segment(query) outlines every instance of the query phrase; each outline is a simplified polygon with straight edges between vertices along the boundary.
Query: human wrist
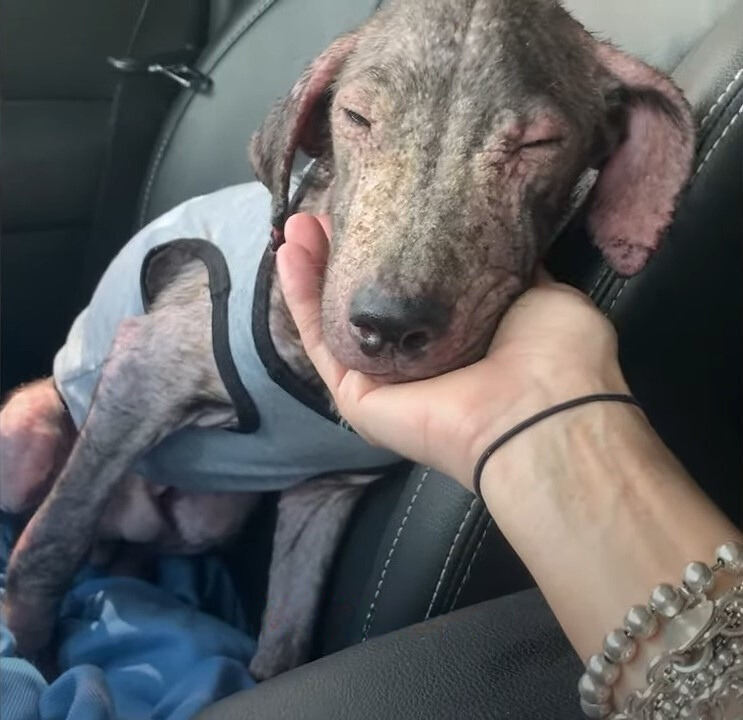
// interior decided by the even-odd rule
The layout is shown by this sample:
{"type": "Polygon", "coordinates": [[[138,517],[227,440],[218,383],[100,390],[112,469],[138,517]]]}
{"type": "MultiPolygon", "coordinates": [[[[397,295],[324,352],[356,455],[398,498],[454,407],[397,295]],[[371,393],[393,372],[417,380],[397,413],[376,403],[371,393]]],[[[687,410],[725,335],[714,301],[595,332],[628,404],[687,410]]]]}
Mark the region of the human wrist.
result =
{"type": "MultiPolygon", "coordinates": [[[[466,459],[464,464],[466,476],[460,479],[466,486],[471,487],[473,472],[479,460],[488,447],[498,438],[522,422],[548,409],[577,398],[602,394],[629,395],[630,391],[617,364],[611,364],[599,372],[584,369],[548,370],[530,373],[527,379],[513,390],[513,398],[507,405],[507,411],[494,413],[485,405],[479,412],[479,417],[472,419],[471,424],[474,429],[467,447],[466,459]]],[[[552,448],[564,446],[563,434],[572,429],[575,422],[582,423],[578,409],[564,411],[568,415],[545,418],[543,427],[529,427],[496,452],[499,457],[489,459],[483,469],[483,475],[490,475],[493,464],[502,465],[506,456],[508,470],[499,470],[498,475],[522,474],[536,457],[548,455],[552,448]]],[[[590,416],[590,410],[581,416],[590,416]]]]}
{"type": "MultiPolygon", "coordinates": [[[[619,402],[594,402],[568,409],[547,418],[522,432],[497,451],[484,466],[481,487],[482,498],[498,522],[502,513],[505,525],[517,522],[521,516],[536,511],[552,512],[556,492],[571,487],[588,496],[583,499],[592,503],[603,503],[606,488],[605,478],[620,473],[630,473],[629,466],[642,463],[646,469],[653,462],[648,453],[642,452],[643,460],[638,459],[636,437],[642,433],[647,422],[638,408],[619,402]],[[619,468],[624,450],[632,456],[619,468]]],[[[580,393],[585,397],[595,393],[580,393]]]]}
{"type": "Polygon", "coordinates": [[[692,481],[637,408],[619,403],[597,403],[575,408],[536,426],[507,448],[486,469],[483,485],[484,500],[503,534],[529,568],[580,655],[592,652],[597,638],[632,605],[643,599],[654,585],[673,580],[675,572],[688,561],[706,557],[723,537],[735,537],[735,530],[692,481]],[[579,603],[585,611],[575,613],[576,597],[565,591],[566,572],[583,592],[579,603]]]}

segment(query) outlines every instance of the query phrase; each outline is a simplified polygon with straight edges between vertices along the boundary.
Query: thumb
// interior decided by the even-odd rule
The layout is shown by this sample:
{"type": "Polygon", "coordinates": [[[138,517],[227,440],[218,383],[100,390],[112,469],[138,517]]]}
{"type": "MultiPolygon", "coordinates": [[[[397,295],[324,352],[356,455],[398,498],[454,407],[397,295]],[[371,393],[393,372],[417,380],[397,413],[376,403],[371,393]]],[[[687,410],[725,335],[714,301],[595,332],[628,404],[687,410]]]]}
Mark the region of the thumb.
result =
{"type": "Polygon", "coordinates": [[[297,327],[305,350],[329,389],[334,393],[345,371],[331,355],[324,341],[322,326],[321,303],[321,286],[328,254],[327,236],[320,222],[311,215],[303,213],[289,217],[285,230],[286,243],[279,248],[276,259],[279,278],[286,302],[297,327]]]}

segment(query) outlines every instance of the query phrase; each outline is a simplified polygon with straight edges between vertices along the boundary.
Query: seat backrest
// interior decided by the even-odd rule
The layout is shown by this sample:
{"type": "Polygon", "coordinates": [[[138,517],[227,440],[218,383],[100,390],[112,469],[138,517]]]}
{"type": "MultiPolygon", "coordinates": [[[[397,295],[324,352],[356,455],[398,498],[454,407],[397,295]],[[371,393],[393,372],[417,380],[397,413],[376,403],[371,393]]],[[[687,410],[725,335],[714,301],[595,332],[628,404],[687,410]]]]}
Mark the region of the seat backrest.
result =
{"type": "Polygon", "coordinates": [[[140,199],[139,224],[142,225],[185,200],[229,185],[254,180],[247,152],[248,141],[276,100],[290,90],[305,66],[340,34],[358,25],[371,15],[379,0],[250,0],[225,26],[220,36],[207,48],[197,67],[213,79],[213,88],[209,94],[184,93],[171,111],[156,146],[140,199]]]}
{"type": "Polygon", "coordinates": [[[597,2],[592,0],[566,0],[565,5],[586,28],[665,72],[672,72],[677,65],[735,4],[737,0],[635,0],[597,2]]]}

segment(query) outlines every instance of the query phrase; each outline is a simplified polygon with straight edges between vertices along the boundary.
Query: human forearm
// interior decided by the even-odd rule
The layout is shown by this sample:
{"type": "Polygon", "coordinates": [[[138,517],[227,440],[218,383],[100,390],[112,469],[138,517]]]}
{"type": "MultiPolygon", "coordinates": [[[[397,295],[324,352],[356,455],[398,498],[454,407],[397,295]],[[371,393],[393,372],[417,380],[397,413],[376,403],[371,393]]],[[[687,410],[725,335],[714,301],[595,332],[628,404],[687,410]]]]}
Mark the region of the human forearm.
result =
{"type": "MultiPolygon", "coordinates": [[[[573,644],[584,660],[599,649],[606,632],[619,625],[630,605],[646,602],[653,587],[664,581],[678,586],[684,566],[691,560],[712,561],[715,548],[725,540],[741,538],[740,531],[704,496],[637,409],[614,403],[599,403],[570,410],[536,425],[504,446],[486,465],[482,488],[485,500],[496,521],[529,568],[573,644]]],[[[633,684],[648,665],[640,659],[627,668],[625,683],[633,684]]]]}

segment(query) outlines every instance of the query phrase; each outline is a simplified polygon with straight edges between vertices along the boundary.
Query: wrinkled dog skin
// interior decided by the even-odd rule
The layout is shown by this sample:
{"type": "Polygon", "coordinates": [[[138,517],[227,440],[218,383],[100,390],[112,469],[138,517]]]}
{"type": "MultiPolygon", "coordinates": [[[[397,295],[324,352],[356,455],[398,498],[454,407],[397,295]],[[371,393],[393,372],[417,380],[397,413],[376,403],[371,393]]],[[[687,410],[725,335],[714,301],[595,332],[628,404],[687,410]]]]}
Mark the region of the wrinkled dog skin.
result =
{"type": "Polygon", "coordinates": [[[586,168],[602,168],[588,216],[589,227],[609,263],[622,274],[634,274],[644,265],[669,222],[677,195],[689,172],[693,136],[688,109],[679,91],[664,77],[591,36],[552,0],[453,2],[422,0],[391,2],[361,30],[342,37],[318,59],[253,140],[252,155],[259,177],[279,196],[295,143],[327,169],[328,193],[325,202],[333,218],[332,252],[323,295],[323,326],[334,353],[349,366],[394,381],[436,375],[480,357],[506,307],[530,282],[535,265],[557,227],[571,187],[586,168]]]}
{"type": "MultiPolygon", "coordinates": [[[[332,351],[347,365],[394,382],[431,376],[479,359],[509,303],[530,284],[536,265],[560,223],[572,187],[587,168],[599,171],[585,210],[588,228],[608,263],[624,276],[639,271],[659,244],[691,166],[694,133],[687,104],[669,79],[590,35],[553,0],[393,0],[360,29],[339,38],[304,73],[290,93],[274,107],[251,143],[251,156],[258,178],[271,190],[274,239],[280,242],[287,213],[290,170],[298,148],[317,160],[302,210],[331,213],[333,233],[322,301],[323,326],[332,351]]],[[[35,511],[9,562],[5,612],[22,650],[33,654],[47,643],[61,597],[100,534],[188,550],[212,543],[235,531],[254,504],[170,490],[159,495],[129,471],[135,461],[170,433],[187,425],[230,426],[236,417],[216,367],[210,341],[210,300],[202,268],[176,275],[148,314],[123,321],[113,344],[82,432],[76,436],[52,383],[44,380],[16,393],[0,414],[3,509],[35,511]]],[[[278,631],[265,623],[251,670],[263,678],[306,661],[323,582],[342,528],[360,492],[358,477],[307,484],[281,498],[276,547],[291,548],[273,560],[266,616],[278,605],[285,620],[278,631]]],[[[275,283],[268,325],[276,348],[295,373],[308,383],[318,383],[275,283]]]]}

